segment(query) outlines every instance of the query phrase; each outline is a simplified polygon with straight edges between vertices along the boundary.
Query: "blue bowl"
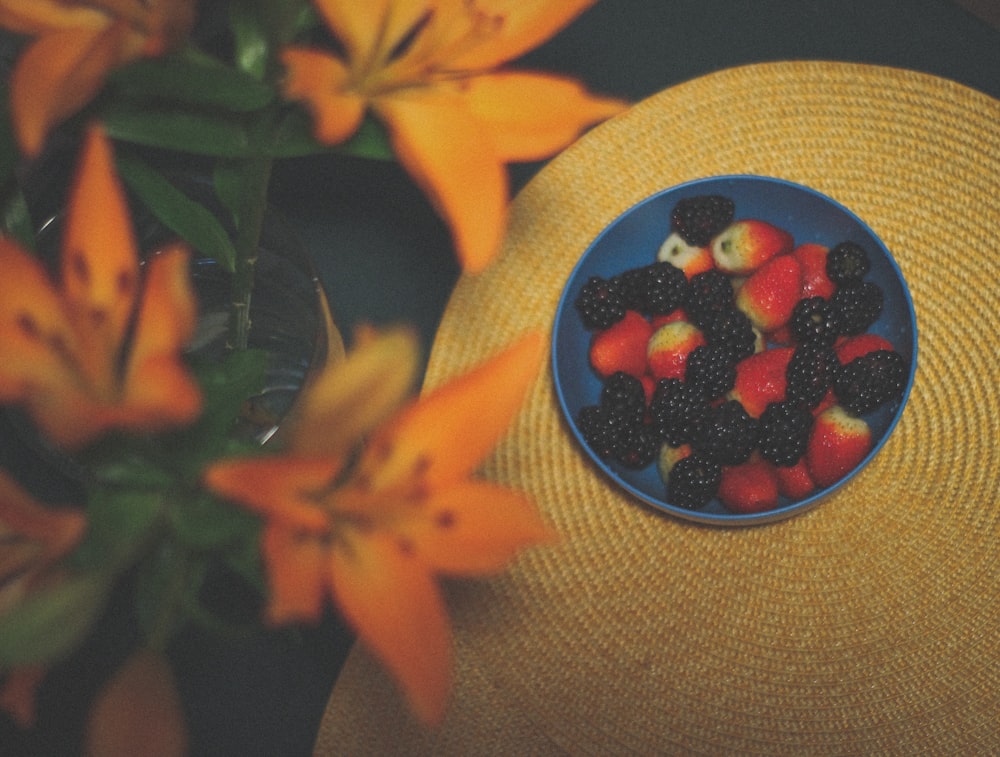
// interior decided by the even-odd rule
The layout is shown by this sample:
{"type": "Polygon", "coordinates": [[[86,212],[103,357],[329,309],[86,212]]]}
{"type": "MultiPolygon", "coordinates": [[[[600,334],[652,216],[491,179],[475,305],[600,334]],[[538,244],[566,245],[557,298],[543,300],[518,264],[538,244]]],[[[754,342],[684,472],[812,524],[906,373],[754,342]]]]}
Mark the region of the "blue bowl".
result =
{"type": "Polygon", "coordinates": [[[584,454],[588,455],[598,470],[639,500],[680,518],[710,525],[743,526],[774,522],[808,510],[852,478],[879,453],[901,417],[913,383],[917,351],[917,326],[911,297],[898,265],[885,245],[861,219],[839,203],[810,188],[779,179],[746,175],[702,178],[664,190],[636,204],[607,226],[585,251],[570,276],[561,297],[554,324],[552,353],[555,387],[564,415],[584,454]],[[655,463],[642,470],[632,470],[601,460],[584,442],[575,420],[581,408],[598,403],[602,383],[589,365],[589,348],[592,334],[584,328],[573,303],[584,283],[592,276],[610,278],[626,270],[654,262],[659,247],[670,232],[670,212],[680,199],[714,193],[733,199],[737,218],[760,218],[792,233],[796,245],[811,242],[831,247],[843,241],[854,241],[867,249],[872,265],[866,279],[881,286],[884,296],[883,312],[869,331],[889,340],[910,366],[906,385],[901,398],[865,416],[872,432],[873,448],[857,467],[838,482],[797,501],[782,499],[774,510],[751,514],[730,513],[717,499],[697,511],[670,503],[655,463]]]}

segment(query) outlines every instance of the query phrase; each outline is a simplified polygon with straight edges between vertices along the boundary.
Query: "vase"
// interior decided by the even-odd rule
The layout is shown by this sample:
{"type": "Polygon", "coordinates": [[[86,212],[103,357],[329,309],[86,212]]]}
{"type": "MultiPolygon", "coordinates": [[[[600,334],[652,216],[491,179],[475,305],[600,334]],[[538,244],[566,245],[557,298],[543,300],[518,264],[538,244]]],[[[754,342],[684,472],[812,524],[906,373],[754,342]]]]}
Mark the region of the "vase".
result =
{"type": "MultiPolygon", "coordinates": [[[[290,729],[270,722],[273,705],[267,691],[284,691],[283,702],[299,709],[320,707],[303,718],[311,723],[318,720],[326,693],[353,637],[332,613],[316,629],[268,630],[241,638],[217,638],[204,630],[188,629],[171,646],[170,653],[189,721],[193,753],[218,753],[223,743],[247,753],[243,745],[260,742],[253,728],[277,734],[290,729]],[[240,722],[240,734],[234,741],[234,722],[240,722]]],[[[310,258],[279,210],[270,207],[265,215],[258,252],[250,316],[249,348],[264,352],[266,364],[261,390],[250,397],[231,435],[264,446],[277,442],[283,424],[312,374],[343,356],[343,343],[331,315],[325,292],[310,258]]],[[[72,753],[78,749],[91,700],[137,637],[128,595],[115,595],[83,647],[55,665],[39,693],[39,717],[35,730],[23,732],[0,715],[0,743],[19,753],[72,753]]],[[[0,408],[0,464],[43,502],[77,503],[84,488],[84,470],[72,456],[50,446],[20,409],[0,408]]],[[[214,260],[195,253],[191,262],[191,277],[198,304],[197,330],[187,350],[199,362],[226,358],[232,274],[214,260]]],[[[64,189],[69,180],[62,165],[47,164],[44,178],[28,197],[35,216],[37,252],[56,274],[64,214],[64,189]]],[[[135,208],[134,221],[140,249],[147,253],[172,238],[171,232],[141,208],[135,208]]],[[[242,614],[253,608],[254,597],[243,597],[226,583],[221,590],[242,614]]],[[[200,178],[187,176],[181,182],[196,196],[208,186],[200,178]]]]}
{"type": "MultiPolygon", "coordinates": [[[[254,284],[249,310],[250,326],[247,348],[264,352],[266,366],[259,392],[249,397],[232,432],[233,439],[266,444],[274,439],[310,376],[344,355],[343,341],[333,319],[329,302],[312,260],[279,209],[269,206],[264,215],[256,258],[254,284]]],[[[217,261],[194,251],[191,264],[191,279],[198,306],[197,329],[187,349],[188,356],[199,361],[223,360],[229,352],[229,330],[233,274],[217,261]]],[[[70,181],[63,168],[67,160],[53,166],[51,162],[40,165],[46,181],[28,180],[26,193],[35,218],[37,253],[56,276],[63,228],[65,189],[70,181]]],[[[83,474],[71,457],[53,448],[37,434],[29,418],[15,408],[6,408],[0,421],[0,431],[8,425],[40,459],[17,467],[30,470],[43,461],[52,469],[41,473],[42,485],[53,485],[55,472],[73,479],[83,474]]],[[[177,237],[141,205],[134,204],[133,223],[140,252],[147,254],[177,237]]],[[[203,175],[186,171],[173,171],[171,180],[205,207],[222,216],[223,212],[203,175]]],[[[0,442],[0,464],[7,451],[0,442]]]]}

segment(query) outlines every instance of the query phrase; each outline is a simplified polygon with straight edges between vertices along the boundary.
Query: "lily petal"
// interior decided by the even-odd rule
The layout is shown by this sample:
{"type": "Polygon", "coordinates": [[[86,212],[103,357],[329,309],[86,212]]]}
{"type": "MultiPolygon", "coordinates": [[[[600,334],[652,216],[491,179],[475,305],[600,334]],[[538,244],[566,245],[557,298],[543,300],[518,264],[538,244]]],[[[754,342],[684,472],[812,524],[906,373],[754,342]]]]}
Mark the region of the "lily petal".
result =
{"type": "Polygon", "coordinates": [[[11,240],[0,238],[0,311],[0,337],[4,346],[4,358],[0,363],[0,401],[15,402],[23,400],[30,391],[43,391],[47,387],[63,387],[73,391],[75,378],[65,360],[65,351],[59,348],[72,343],[74,335],[62,303],[41,263],[11,240]]]}
{"type": "Polygon", "coordinates": [[[99,29],[107,25],[107,15],[93,8],[75,4],[71,5],[61,0],[1,0],[0,5],[0,26],[20,34],[36,34],[64,29],[83,28],[99,29]]]}
{"type": "Polygon", "coordinates": [[[181,757],[186,754],[189,740],[181,700],[171,666],[165,655],[148,647],[141,647],[128,657],[97,694],[86,724],[84,753],[90,755],[105,755],[110,757],[143,753],[163,757],[181,757]]]}
{"type": "Polygon", "coordinates": [[[465,93],[472,113],[488,125],[496,151],[504,162],[540,160],[564,148],[575,140],[584,129],[619,113],[628,106],[624,101],[590,95],[580,83],[571,79],[543,74],[512,72],[502,72],[469,78],[465,93]]]}
{"type": "Polygon", "coordinates": [[[265,528],[262,537],[261,549],[267,567],[270,588],[267,615],[269,622],[276,624],[304,621],[315,622],[320,618],[326,596],[328,580],[327,554],[323,545],[318,539],[296,534],[292,529],[272,525],[265,528]]]}
{"type": "Polygon", "coordinates": [[[325,53],[297,48],[288,48],[281,55],[281,59],[287,70],[282,90],[287,99],[303,101],[313,115],[316,139],[325,144],[338,144],[352,135],[361,124],[366,108],[366,101],[348,88],[349,72],[341,61],[325,53]]]}
{"type": "Polygon", "coordinates": [[[412,389],[417,375],[419,350],[417,333],[411,328],[396,328],[387,330],[376,335],[366,331],[359,332],[356,346],[345,359],[324,370],[308,388],[301,404],[298,424],[293,433],[292,447],[296,454],[304,456],[325,455],[343,456],[369,431],[385,421],[402,403],[412,389]]]}
{"type": "Polygon", "coordinates": [[[442,86],[376,99],[372,105],[388,128],[394,151],[402,164],[428,197],[450,228],[457,254],[464,270],[470,273],[481,272],[498,252],[506,226],[509,186],[505,167],[477,120],[471,117],[461,97],[442,86]]]}
{"type": "Polygon", "coordinates": [[[201,409],[201,395],[199,387],[187,369],[181,357],[182,350],[193,334],[196,326],[196,302],[190,283],[188,264],[189,253],[185,246],[178,244],[153,255],[147,263],[144,290],[128,361],[124,392],[129,408],[138,415],[146,417],[142,424],[152,429],[168,425],[178,425],[192,421],[201,409]]]}
{"type": "Polygon", "coordinates": [[[96,387],[106,388],[114,383],[122,346],[139,294],[139,270],[137,248],[124,190],[115,170],[111,146],[100,127],[91,127],[86,134],[74,183],[69,195],[69,210],[62,242],[62,284],[65,300],[71,311],[78,340],[82,343],[76,354],[85,362],[81,367],[96,387]]]}
{"type": "Polygon", "coordinates": [[[204,481],[209,488],[220,495],[238,502],[288,528],[302,530],[319,535],[325,534],[329,528],[328,515],[312,502],[316,494],[325,490],[339,471],[340,462],[330,459],[312,459],[277,457],[264,457],[221,461],[212,465],[204,473],[204,481]]]}
{"type": "Polygon", "coordinates": [[[360,3],[349,0],[315,0],[315,5],[334,34],[344,46],[350,59],[357,61],[362,65],[371,65],[377,58],[382,64],[398,44],[431,9],[433,4],[428,0],[370,0],[360,3]]]}
{"type": "Polygon", "coordinates": [[[424,485],[433,488],[459,481],[473,471],[493,449],[520,408],[527,392],[538,372],[543,354],[544,340],[540,332],[530,332],[498,354],[461,376],[432,391],[405,409],[388,425],[377,431],[359,462],[360,476],[368,480],[372,491],[381,491],[400,486],[418,471],[424,485]]]}
{"type": "Polygon", "coordinates": [[[24,538],[42,545],[42,555],[45,560],[53,560],[67,553],[81,538],[86,527],[86,518],[82,511],[68,508],[50,508],[39,503],[18,485],[9,475],[0,470],[0,532],[12,532],[24,538]]]}
{"type": "Polygon", "coordinates": [[[36,705],[37,691],[48,671],[47,667],[37,666],[29,666],[13,669],[7,674],[6,679],[0,687],[0,710],[7,712],[16,723],[23,729],[30,729],[35,725],[37,709],[36,705]]]}
{"type": "Polygon", "coordinates": [[[520,56],[546,41],[571,22],[585,10],[595,4],[596,0],[476,0],[475,5],[480,11],[500,19],[495,32],[483,43],[468,50],[450,62],[456,69],[469,71],[489,69],[520,56]]]}
{"type": "Polygon", "coordinates": [[[407,544],[380,531],[358,536],[342,547],[332,550],[330,567],[334,595],[338,606],[364,643],[386,666],[402,686],[413,710],[426,722],[438,723],[443,717],[451,684],[451,635],[443,600],[433,579],[414,557],[407,544]]]}
{"type": "Polygon", "coordinates": [[[51,128],[83,107],[101,88],[108,72],[121,62],[130,42],[131,29],[121,23],[112,23],[96,28],[89,26],[77,27],[45,34],[30,44],[18,61],[11,78],[12,119],[21,149],[29,156],[36,156],[40,151],[51,128]]]}
{"type": "Polygon", "coordinates": [[[404,530],[414,543],[421,559],[436,573],[471,575],[495,573],[504,568],[522,548],[555,540],[555,533],[544,524],[529,498],[522,493],[484,482],[468,481],[433,492],[423,507],[419,518],[413,518],[404,530]]]}

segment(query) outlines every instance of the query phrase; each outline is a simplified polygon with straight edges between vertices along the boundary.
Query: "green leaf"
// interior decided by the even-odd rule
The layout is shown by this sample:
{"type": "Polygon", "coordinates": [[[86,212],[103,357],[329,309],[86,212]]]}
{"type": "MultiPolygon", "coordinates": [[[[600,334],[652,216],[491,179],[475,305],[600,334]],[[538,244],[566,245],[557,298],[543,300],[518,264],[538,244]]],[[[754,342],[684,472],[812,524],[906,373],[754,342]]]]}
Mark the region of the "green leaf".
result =
{"type": "Polygon", "coordinates": [[[87,505],[88,529],[84,540],[73,554],[76,563],[88,566],[98,566],[116,571],[124,570],[133,562],[152,539],[160,525],[165,503],[165,489],[141,489],[133,487],[97,486],[90,492],[87,505]]]}
{"type": "Polygon", "coordinates": [[[167,101],[189,106],[205,107],[238,112],[256,111],[269,104],[276,96],[275,89],[242,71],[228,66],[216,59],[192,49],[187,49],[179,53],[168,57],[142,59],[118,70],[111,76],[111,82],[119,88],[119,94],[129,98],[157,102],[167,101]]]}
{"type": "Polygon", "coordinates": [[[256,547],[258,542],[260,525],[259,520],[253,514],[218,500],[206,492],[199,491],[171,503],[168,516],[169,523],[176,538],[186,547],[195,551],[220,551],[248,542],[256,547]]]}
{"type": "Polygon", "coordinates": [[[108,105],[102,114],[108,135],[113,139],[142,145],[198,155],[221,157],[247,157],[255,154],[250,144],[249,131],[241,119],[214,113],[152,105],[141,107],[126,102],[115,102],[108,105]]]}
{"type": "Polygon", "coordinates": [[[26,250],[34,250],[36,245],[35,230],[25,198],[19,187],[13,189],[11,195],[6,201],[2,209],[3,232],[17,240],[26,250]]]}
{"type": "Polygon", "coordinates": [[[266,32],[247,2],[230,4],[230,25],[233,35],[235,50],[235,59],[238,66],[250,75],[262,80],[268,71],[270,45],[266,32]]]}
{"type": "Polygon", "coordinates": [[[359,157],[383,160],[394,160],[395,156],[386,130],[377,120],[370,116],[364,120],[356,133],[346,142],[336,147],[335,151],[359,157]]]}
{"type": "Polygon", "coordinates": [[[230,4],[230,27],[233,33],[236,62],[243,70],[256,77],[262,79],[275,73],[276,62],[273,53],[290,43],[297,33],[315,23],[315,18],[310,12],[312,7],[304,0],[285,0],[279,3],[268,0],[241,0],[230,4]]]}
{"type": "Polygon", "coordinates": [[[89,573],[71,577],[61,582],[35,592],[0,619],[0,670],[19,666],[49,663],[67,655],[82,642],[104,608],[109,587],[103,573],[89,573]]]}
{"type": "Polygon", "coordinates": [[[356,133],[346,142],[331,147],[317,142],[313,135],[313,125],[311,117],[304,109],[296,107],[287,109],[278,120],[270,136],[271,143],[260,148],[275,157],[296,157],[320,153],[337,153],[382,160],[393,160],[394,156],[386,130],[377,120],[370,116],[364,120],[356,133]]]}
{"type": "Polygon", "coordinates": [[[137,619],[144,635],[154,643],[164,644],[183,622],[183,606],[189,601],[185,598],[199,585],[202,560],[193,559],[191,554],[172,539],[162,539],[138,566],[134,603],[137,619]]]}
{"type": "Polygon", "coordinates": [[[120,446],[112,447],[108,444],[109,460],[105,464],[98,460],[92,471],[95,478],[101,485],[126,488],[146,491],[164,488],[172,484],[174,479],[161,467],[145,459],[131,456],[127,446],[128,442],[123,440],[120,446]]]}
{"type": "Polygon", "coordinates": [[[161,222],[184,239],[202,254],[215,260],[226,270],[232,272],[235,266],[236,253],[230,236],[214,214],[202,204],[193,200],[177,188],[158,171],[137,157],[121,149],[117,157],[118,172],[139,198],[161,222]]]}
{"type": "Polygon", "coordinates": [[[262,385],[267,355],[261,350],[243,350],[230,352],[224,359],[200,362],[193,366],[204,396],[204,408],[201,416],[193,425],[164,436],[161,442],[170,459],[168,463],[178,475],[196,481],[206,464],[231,451],[233,443],[232,432],[248,398],[257,393],[262,385]]]}

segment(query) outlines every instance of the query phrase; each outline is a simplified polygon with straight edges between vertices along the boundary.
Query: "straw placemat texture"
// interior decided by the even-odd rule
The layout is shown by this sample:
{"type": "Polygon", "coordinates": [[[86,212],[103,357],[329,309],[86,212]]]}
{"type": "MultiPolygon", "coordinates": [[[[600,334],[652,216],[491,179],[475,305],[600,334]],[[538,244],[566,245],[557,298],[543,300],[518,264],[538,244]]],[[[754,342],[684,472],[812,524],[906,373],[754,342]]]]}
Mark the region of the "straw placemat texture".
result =
{"type": "Polygon", "coordinates": [[[666,90],[589,133],[543,169],[516,198],[505,253],[486,275],[461,279],[444,316],[429,363],[427,384],[436,384],[487,356],[528,328],[550,328],[561,290],[577,259],[600,231],[626,209],[662,188],[707,175],[753,172],[809,185],[846,205],[865,219],[893,252],[911,288],[920,329],[918,373],[909,404],[894,435],[869,468],[815,510],[775,525],[731,530],[687,524],[653,510],[614,489],[583,457],[561,418],[548,368],[538,380],[520,418],[483,472],[488,478],[528,491],[564,538],[558,546],[529,551],[502,577],[447,586],[456,632],[456,690],[445,725],[433,732],[416,725],[389,679],[362,648],[353,650],[330,699],[317,742],[317,753],[372,754],[971,754],[1000,752],[1000,452],[1000,366],[997,315],[1000,309],[1000,102],[950,81],[899,69],[827,62],[759,64],[715,73],[666,90]]]}

